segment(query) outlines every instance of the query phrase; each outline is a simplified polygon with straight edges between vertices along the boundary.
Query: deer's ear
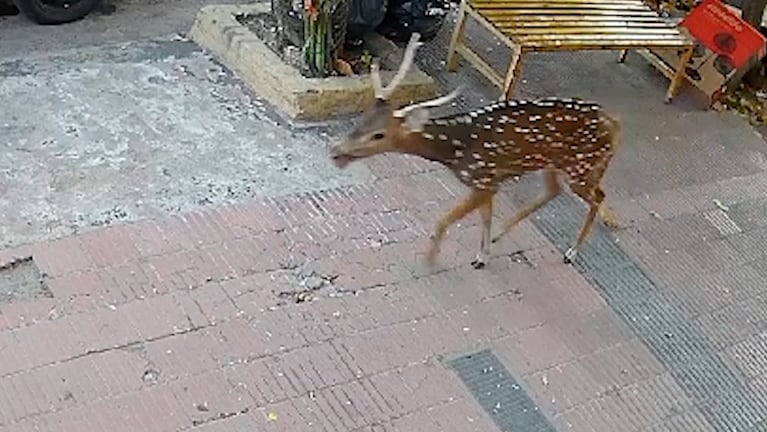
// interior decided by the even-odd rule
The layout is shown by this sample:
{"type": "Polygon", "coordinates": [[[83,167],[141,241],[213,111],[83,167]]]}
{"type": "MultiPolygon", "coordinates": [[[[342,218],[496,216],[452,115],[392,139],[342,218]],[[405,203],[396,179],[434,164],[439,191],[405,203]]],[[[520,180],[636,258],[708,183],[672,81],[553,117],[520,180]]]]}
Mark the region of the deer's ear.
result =
{"type": "Polygon", "coordinates": [[[428,109],[424,108],[418,108],[408,113],[404,121],[405,126],[412,132],[419,132],[423,131],[424,125],[428,122],[429,118],[429,113],[428,109]]]}

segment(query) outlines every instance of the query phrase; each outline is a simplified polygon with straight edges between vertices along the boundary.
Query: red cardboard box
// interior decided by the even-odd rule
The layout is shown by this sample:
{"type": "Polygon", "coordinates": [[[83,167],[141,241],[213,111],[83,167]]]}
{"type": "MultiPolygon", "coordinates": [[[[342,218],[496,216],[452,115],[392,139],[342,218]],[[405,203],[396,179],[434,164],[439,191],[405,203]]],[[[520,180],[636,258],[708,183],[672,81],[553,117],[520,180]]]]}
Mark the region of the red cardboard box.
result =
{"type": "Polygon", "coordinates": [[[729,63],[730,68],[737,69],[747,64],[752,57],[758,53],[762,54],[765,48],[765,37],[756,29],[735,13],[719,0],[704,0],[682,21],[681,25],[687,28],[693,36],[718,56],[720,62],[729,63]]]}

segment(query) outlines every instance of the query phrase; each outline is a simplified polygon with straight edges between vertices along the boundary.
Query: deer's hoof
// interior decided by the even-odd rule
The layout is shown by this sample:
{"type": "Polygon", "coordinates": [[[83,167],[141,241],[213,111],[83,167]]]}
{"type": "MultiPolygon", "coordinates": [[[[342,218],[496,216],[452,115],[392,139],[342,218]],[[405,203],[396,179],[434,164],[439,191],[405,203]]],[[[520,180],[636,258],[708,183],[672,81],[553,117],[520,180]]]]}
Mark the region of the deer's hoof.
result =
{"type": "Polygon", "coordinates": [[[607,228],[611,230],[619,230],[621,227],[620,223],[616,220],[605,220],[604,223],[607,228]]]}
{"type": "Polygon", "coordinates": [[[565,252],[563,260],[564,264],[572,264],[577,254],[577,250],[576,249],[571,247],[565,252]]]}
{"type": "Polygon", "coordinates": [[[476,259],[471,262],[471,266],[475,269],[481,269],[485,268],[486,264],[483,260],[479,259],[476,259]]]}

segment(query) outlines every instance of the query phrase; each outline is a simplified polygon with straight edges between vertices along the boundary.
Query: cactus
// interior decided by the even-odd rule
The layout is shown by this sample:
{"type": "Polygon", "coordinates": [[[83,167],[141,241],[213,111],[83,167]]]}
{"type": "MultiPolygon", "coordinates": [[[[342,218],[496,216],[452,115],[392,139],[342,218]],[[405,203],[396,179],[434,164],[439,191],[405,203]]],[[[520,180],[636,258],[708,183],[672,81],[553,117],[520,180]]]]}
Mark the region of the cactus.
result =
{"type": "Polygon", "coordinates": [[[306,0],[304,14],[304,44],[303,49],[304,61],[312,77],[327,77],[332,73],[334,62],[333,54],[329,48],[330,44],[330,35],[331,31],[330,18],[331,7],[333,2],[330,0],[306,0]]]}

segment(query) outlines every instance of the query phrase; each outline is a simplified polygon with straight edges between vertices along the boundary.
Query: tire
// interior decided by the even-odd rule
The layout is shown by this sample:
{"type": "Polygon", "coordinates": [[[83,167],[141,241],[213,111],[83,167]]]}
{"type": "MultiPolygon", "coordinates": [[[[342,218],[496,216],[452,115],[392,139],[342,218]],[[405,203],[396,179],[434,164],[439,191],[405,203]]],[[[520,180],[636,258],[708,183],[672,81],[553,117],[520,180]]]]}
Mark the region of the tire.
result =
{"type": "Polygon", "coordinates": [[[79,20],[91,12],[100,4],[102,0],[69,0],[69,7],[58,6],[54,4],[50,4],[51,0],[13,0],[20,11],[30,19],[39,24],[61,24],[79,20]]]}

